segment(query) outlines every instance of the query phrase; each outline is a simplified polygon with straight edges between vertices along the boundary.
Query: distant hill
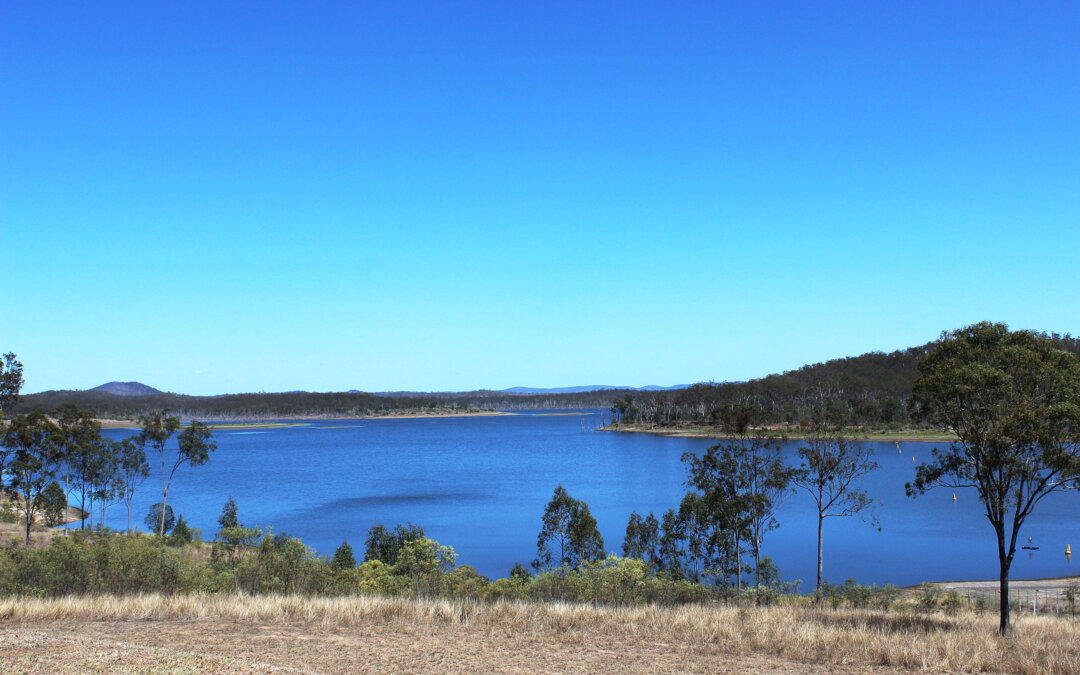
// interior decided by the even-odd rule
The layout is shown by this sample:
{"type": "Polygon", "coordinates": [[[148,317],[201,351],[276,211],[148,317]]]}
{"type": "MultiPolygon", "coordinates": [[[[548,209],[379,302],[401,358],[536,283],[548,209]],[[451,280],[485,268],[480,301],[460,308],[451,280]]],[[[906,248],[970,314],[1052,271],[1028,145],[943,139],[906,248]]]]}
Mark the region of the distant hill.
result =
{"type": "Polygon", "coordinates": [[[561,394],[616,390],[625,391],[667,391],[688,388],[690,384],[682,384],[665,387],[654,385],[649,385],[642,387],[637,387],[602,385],[591,385],[554,388],[536,388],[519,386],[501,390],[504,393],[529,395],[538,394],[561,394]]]}
{"type": "MultiPolygon", "coordinates": [[[[23,396],[12,412],[51,411],[70,402],[104,417],[131,417],[166,408],[187,417],[218,419],[259,419],[307,416],[369,415],[405,411],[496,409],[614,409],[616,417],[626,422],[659,426],[718,424],[736,411],[752,409],[761,423],[797,423],[818,413],[825,403],[830,415],[851,424],[896,425],[909,423],[907,401],[917,373],[916,364],[931,344],[886,353],[876,352],[814,364],[744,382],[703,382],[688,386],[625,388],[599,385],[547,389],[516,387],[502,391],[443,392],[319,393],[253,393],[212,396],[185,396],[161,392],[138,382],[113,382],[85,391],[51,391],[23,396]]],[[[1080,356],[1080,339],[1052,334],[1059,347],[1080,356]]]]}
{"type": "Polygon", "coordinates": [[[118,382],[114,381],[93,388],[89,391],[97,391],[118,396],[144,396],[164,393],[162,391],[139,382],[118,382]]]}

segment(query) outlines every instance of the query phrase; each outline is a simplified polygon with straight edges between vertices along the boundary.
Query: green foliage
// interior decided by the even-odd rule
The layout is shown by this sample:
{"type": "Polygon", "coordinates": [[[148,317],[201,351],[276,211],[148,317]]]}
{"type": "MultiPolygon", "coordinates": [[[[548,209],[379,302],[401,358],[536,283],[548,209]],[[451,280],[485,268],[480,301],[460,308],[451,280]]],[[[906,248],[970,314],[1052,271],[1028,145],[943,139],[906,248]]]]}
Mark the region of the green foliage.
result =
{"type": "Polygon", "coordinates": [[[962,605],[962,598],[958,592],[954,591],[951,591],[947,593],[942,601],[941,605],[946,614],[953,615],[959,612],[962,605]]]}
{"type": "Polygon", "coordinates": [[[537,569],[560,567],[577,568],[585,562],[601,559],[604,555],[604,543],[597,527],[596,521],[585,502],[571,497],[563,486],[559,485],[555,490],[552,498],[546,507],[542,519],[542,529],[538,536],[538,556],[532,565],[537,569]]]}
{"type": "Polygon", "coordinates": [[[394,575],[391,567],[380,560],[374,559],[363,562],[357,569],[358,574],[357,585],[359,593],[366,595],[384,595],[391,596],[403,594],[409,586],[409,580],[394,575]]]}
{"type": "Polygon", "coordinates": [[[659,559],[660,524],[651,511],[644,519],[634,510],[630,516],[626,530],[623,546],[623,553],[625,557],[641,559],[652,565],[656,565],[659,559]]]}
{"type": "Polygon", "coordinates": [[[1072,583],[1066,587],[1064,592],[1066,601],[1069,607],[1070,615],[1074,615],[1076,610],[1077,600],[1080,595],[1080,584],[1072,583]]]}
{"type": "Polygon", "coordinates": [[[840,589],[840,593],[843,595],[849,606],[858,609],[864,609],[869,608],[874,597],[875,593],[873,588],[861,585],[853,578],[849,577],[840,589]]]}
{"type": "Polygon", "coordinates": [[[933,450],[933,460],[917,467],[915,480],[905,487],[911,497],[935,487],[975,488],[997,539],[1002,598],[999,632],[1004,636],[1010,635],[1008,578],[1021,526],[1047,494],[1080,486],[1080,362],[1074,354],[1060,349],[1062,338],[1026,331],[1010,331],[1006,325],[983,322],[944,334],[918,365],[918,376],[912,388],[911,407],[916,417],[951,430],[958,438],[946,451],[933,450]]]}
{"type": "Polygon", "coordinates": [[[174,528],[176,521],[172,507],[159,502],[151,506],[144,520],[144,523],[150,531],[167,534],[174,528]]]}
{"type": "Polygon", "coordinates": [[[266,533],[251,555],[242,556],[234,571],[237,588],[249,594],[275,593],[279,594],[298,593],[311,595],[330,592],[334,585],[333,573],[328,564],[298,539],[282,534],[266,533]]]}
{"type": "Polygon", "coordinates": [[[231,494],[224,506],[221,514],[218,520],[219,527],[223,530],[229,528],[234,528],[242,526],[238,519],[238,508],[231,494]]]}
{"type": "Polygon", "coordinates": [[[527,580],[532,578],[531,572],[524,566],[520,562],[516,562],[509,572],[509,579],[522,579],[527,580]]]}
{"type": "Polygon", "coordinates": [[[425,534],[422,527],[409,522],[404,524],[397,524],[393,530],[389,530],[381,524],[377,524],[370,529],[366,540],[365,561],[378,560],[387,565],[392,565],[396,563],[399,553],[404,545],[411,541],[424,538],[425,534]]]}
{"type": "Polygon", "coordinates": [[[198,531],[190,528],[181,514],[177,517],[176,522],[168,539],[168,543],[175,546],[191,543],[198,531]]]}
{"type": "Polygon", "coordinates": [[[19,393],[23,384],[23,366],[14,353],[9,352],[3,355],[0,365],[0,418],[19,401],[19,393]]]}
{"type": "Polygon", "coordinates": [[[469,565],[462,565],[443,575],[440,581],[441,595],[449,598],[478,600],[483,598],[490,583],[490,579],[478,573],[476,569],[469,565]]]}
{"type": "Polygon", "coordinates": [[[341,545],[336,550],[333,556],[330,564],[332,569],[339,571],[356,568],[356,560],[352,548],[347,541],[343,541],[341,545]]]}
{"type": "Polygon", "coordinates": [[[44,517],[46,525],[50,527],[54,527],[62,524],[67,504],[67,496],[64,492],[63,487],[54,479],[38,496],[40,510],[44,517]]]}
{"type": "Polygon", "coordinates": [[[31,527],[40,504],[40,496],[53,479],[62,454],[63,442],[59,428],[40,412],[15,417],[4,429],[2,445],[13,452],[12,460],[7,463],[6,470],[10,477],[10,490],[19,495],[25,524],[25,545],[29,548],[31,527]]]}
{"type": "Polygon", "coordinates": [[[988,607],[988,601],[986,597],[980,594],[975,597],[974,602],[974,609],[977,614],[982,614],[987,611],[988,607]]]}
{"type": "Polygon", "coordinates": [[[152,537],[90,536],[57,537],[48,548],[29,551],[13,560],[13,569],[3,590],[7,593],[33,593],[51,596],[98,593],[128,594],[157,592],[175,593],[194,589],[189,582],[196,564],[165,548],[152,537]]]}
{"type": "Polygon", "coordinates": [[[923,612],[928,613],[935,611],[939,606],[941,598],[940,592],[936,586],[927,585],[920,596],[918,602],[918,609],[923,612]]]}
{"type": "Polygon", "coordinates": [[[823,532],[822,523],[825,518],[854,516],[870,509],[874,502],[865,491],[857,486],[857,480],[878,468],[870,448],[838,432],[837,428],[822,423],[813,426],[806,439],[806,444],[798,450],[803,463],[791,478],[794,485],[806,492],[814,501],[818,518],[817,585],[824,583],[823,564],[823,532]]]}
{"type": "Polygon", "coordinates": [[[394,574],[406,577],[411,580],[414,593],[420,597],[429,597],[437,595],[442,575],[451,572],[454,568],[457,556],[451,547],[441,545],[437,542],[426,538],[409,540],[402,546],[392,570],[394,574]]]}

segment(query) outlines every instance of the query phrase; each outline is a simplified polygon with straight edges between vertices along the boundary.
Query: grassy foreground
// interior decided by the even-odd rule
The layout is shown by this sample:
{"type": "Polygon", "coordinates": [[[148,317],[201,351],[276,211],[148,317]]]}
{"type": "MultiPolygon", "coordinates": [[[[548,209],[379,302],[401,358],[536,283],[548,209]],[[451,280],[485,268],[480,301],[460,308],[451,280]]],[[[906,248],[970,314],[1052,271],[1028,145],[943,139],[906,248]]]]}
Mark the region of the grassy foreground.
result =
{"type": "Polygon", "coordinates": [[[477,671],[734,672],[855,672],[869,669],[884,672],[902,669],[972,672],[1075,673],[1080,663],[1080,623],[1077,619],[1017,615],[1013,640],[998,639],[994,614],[927,615],[787,605],[766,607],[728,605],[618,608],[570,604],[418,600],[364,596],[324,598],[195,594],[5,599],[0,601],[0,672],[265,672],[270,669],[291,672],[477,671]]]}

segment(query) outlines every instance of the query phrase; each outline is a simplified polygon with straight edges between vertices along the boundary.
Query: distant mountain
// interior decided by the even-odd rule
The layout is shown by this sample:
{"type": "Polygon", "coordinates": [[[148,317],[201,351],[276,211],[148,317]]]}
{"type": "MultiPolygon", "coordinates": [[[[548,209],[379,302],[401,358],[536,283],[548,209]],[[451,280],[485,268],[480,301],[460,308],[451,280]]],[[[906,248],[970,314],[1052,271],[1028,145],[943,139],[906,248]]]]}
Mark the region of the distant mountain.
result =
{"type": "Polygon", "coordinates": [[[590,385],[555,388],[546,388],[516,387],[501,390],[502,393],[529,395],[534,394],[563,394],[613,390],[646,391],[665,391],[689,388],[689,384],[683,384],[665,387],[654,385],[649,385],[642,387],[637,387],[602,385],[590,385]]]}
{"type": "Polygon", "coordinates": [[[163,392],[147,385],[137,382],[117,382],[113,381],[93,388],[89,391],[97,391],[120,396],[142,396],[158,394],[162,394],[163,392]]]}

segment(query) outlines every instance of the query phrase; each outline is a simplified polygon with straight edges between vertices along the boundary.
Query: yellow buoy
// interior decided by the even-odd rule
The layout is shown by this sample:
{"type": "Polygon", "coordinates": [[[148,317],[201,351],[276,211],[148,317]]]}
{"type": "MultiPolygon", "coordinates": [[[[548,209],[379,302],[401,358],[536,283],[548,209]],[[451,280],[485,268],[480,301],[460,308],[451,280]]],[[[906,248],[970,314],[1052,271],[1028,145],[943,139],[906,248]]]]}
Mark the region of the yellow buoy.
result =
{"type": "Polygon", "coordinates": [[[956,497],[955,493],[956,492],[952,493],[952,501],[955,502],[957,498],[956,497]]]}
{"type": "Polygon", "coordinates": [[[899,441],[896,441],[896,446],[898,451],[898,455],[902,453],[899,441]]]}
{"type": "Polygon", "coordinates": [[[1066,554],[1067,555],[1071,555],[1071,545],[1068,545],[1067,543],[1066,554]]]}
{"type": "Polygon", "coordinates": [[[913,455],[911,459],[914,464],[915,461],[915,457],[914,459],[913,455]]]}

